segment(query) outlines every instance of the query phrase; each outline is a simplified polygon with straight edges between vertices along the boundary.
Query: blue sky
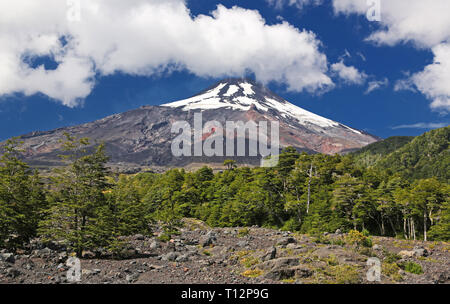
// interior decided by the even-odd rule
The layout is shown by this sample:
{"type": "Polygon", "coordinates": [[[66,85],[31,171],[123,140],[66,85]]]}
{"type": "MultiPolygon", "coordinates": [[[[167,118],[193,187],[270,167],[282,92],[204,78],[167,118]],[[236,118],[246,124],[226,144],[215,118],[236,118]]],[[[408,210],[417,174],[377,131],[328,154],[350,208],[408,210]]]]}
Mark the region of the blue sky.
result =
{"type": "MultiPolygon", "coordinates": [[[[292,103],[320,115],[384,138],[396,135],[418,135],[434,127],[449,124],[447,108],[430,106],[432,99],[442,95],[432,94],[426,89],[419,86],[404,90],[394,90],[398,82],[423,71],[426,66],[432,65],[435,55],[434,44],[418,44],[417,39],[391,44],[382,44],[366,40],[372,33],[393,25],[376,22],[369,22],[364,14],[358,12],[337,14],[332,1],[323,1],[318,5],[311,4],[300,7],[281,2],[277,6],[266,1],[234,1],[190,0],[185,4],[190,11],[192,18],[202,14],[209,15],[221,4],[228,10],[235,5],[245,9],[257,10],[268,26],[280,24],[281,20],[300,30],[311,31],[320,43],[319,52],[327,57],[328,69],[326,73],[333,82],[333,87],[323,92],[316,90],[292,90],[289,83],[268,80],[267,84],[269,88],[292,103]],[[333,74],[331,66],[340,62],[364,76],[359,84],[333,74]],[[370,82],[386,82],[380,88],[367,93],[370,82]]],[[[40,91],[38,79],[36,92],[30,93],[20,89],[12,89],[3,94],[0,87],[0,140],[38,130],[47,130],[88,122],[145,105],[156,105],[190,97],[228,75],[222,72],[208,76],[188,68],[164,69],[155,73],[140,74],[121,71],[109,73],[94,71],[94,84],[85,98],[78,98],[76,103],[69,106],[53,94],[40,91]]],[[[59,68],[55,55],[47,55],[35,55],[22,59],[34,70],[42,64],[47,71],[59,68]]],[[[257,73],[249,71],[246,76],[259,78],[257,73]]]]}

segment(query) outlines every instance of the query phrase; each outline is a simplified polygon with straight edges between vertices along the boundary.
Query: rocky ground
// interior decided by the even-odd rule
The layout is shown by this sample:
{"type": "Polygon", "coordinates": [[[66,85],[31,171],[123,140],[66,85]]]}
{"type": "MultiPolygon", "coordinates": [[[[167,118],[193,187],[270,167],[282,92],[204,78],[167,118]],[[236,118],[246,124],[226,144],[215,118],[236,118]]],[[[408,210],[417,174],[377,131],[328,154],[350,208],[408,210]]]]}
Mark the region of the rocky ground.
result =
{"type": "MultiPolygon", "coordinates": [[[[84,252],[84,256],[81,260],[81,283],[91,284],[100,283],[142,283],[147,284],[160,283],[164,284],[181,283],[218,283],[229,284],[252,283],[314,284],[319,283],[352,283],[356,284],[379,283],[401,283],[405,284],[418,283],[450,283],[450,243],[397,240],[392,238],[372,237],[372,247],[357,246],[346,242],[346,235],[338,232],[317,237],[255,227],[249,228],[228,228],[212,229],[195,220],[188,220],[180,235],[167,242],[160,241],[157,237],[157,233],[151,237],[136,235],[127,239],[130,245],[122,259],[114,259],[91,252],[84,252]],[[377,257],[381,262],[382,273],[380,282],[369,282],[366,277],[371,265],[366,264],[369,257],[377,257]]],[[[0,251],[0,283],[68,283],[66,275],[69,267],[65,265],[70,254],[55,244],[43,244],[36,239],[30,246],[29,250],[13,254],[4,251],[0,251]]]]}

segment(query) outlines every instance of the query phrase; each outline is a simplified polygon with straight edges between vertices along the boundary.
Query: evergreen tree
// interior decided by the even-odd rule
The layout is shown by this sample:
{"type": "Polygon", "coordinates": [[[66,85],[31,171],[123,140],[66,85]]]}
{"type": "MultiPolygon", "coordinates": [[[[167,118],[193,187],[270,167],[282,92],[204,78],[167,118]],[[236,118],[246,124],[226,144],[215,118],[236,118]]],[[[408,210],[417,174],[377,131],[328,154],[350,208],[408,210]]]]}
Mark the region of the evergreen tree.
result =
{"type": "Polygon", "coordinates": [[[46,203],[45,196],[41,181],[37,171],[32,171],[27,164],[20,160],[20,155],[23,151],[19,147],[19,143],[17,137],[7,141],[3,147],[3,153],[0,159],[0,246],[15,249],[22,246],[29,240],[36,235],[38,223],[41,220],[46,203]]]}
{"type": "Polygon", "coordinates": [[[99,145],[90,155],[86,149],[90,142],[85,138],[79,140],[65,133],[66,141],[63,146],[67,154],[62,157],[67,163],[67,167],[56,169],[52,179],[53,191],[49,194],[50,207],[47,218],[41,222],[40,233],[46,240],[62,241],[80,257],[84,249],[94,249],[100,246],[108,246],[109,238],[105,238],[105,231],[109,232],[107,228],[99,224],[109,222],[101,217],[110,216],[104,212],[107,203],[105,193],[108,187],[106,165],[108,158],[105,153],[104,144],[99,145]]]}

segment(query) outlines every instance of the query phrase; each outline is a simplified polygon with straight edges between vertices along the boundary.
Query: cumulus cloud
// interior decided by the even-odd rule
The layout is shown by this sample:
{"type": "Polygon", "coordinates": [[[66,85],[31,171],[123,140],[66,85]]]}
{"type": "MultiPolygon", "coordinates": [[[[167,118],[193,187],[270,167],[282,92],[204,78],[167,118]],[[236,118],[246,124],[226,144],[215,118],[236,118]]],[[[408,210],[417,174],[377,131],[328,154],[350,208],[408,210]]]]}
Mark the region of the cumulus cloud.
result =
{"type": "Polygon", "coordinates": [[[354,84],[361,85],[366,81],[367,77],[367,76],[364,72],[360,72],[359,70],[352,66],[349,66],[345,65],[343,61],[340,61],[340,62],[332,64],[331,67],[331,71],[341,79],[345,82],[349,84],[354,84]]]}
{"type": "MultiPolygon", "coordinates": [[[[450,111],[450,19],[448,15],[450,8],[450,1],[444,0],[425,1],[421,0],[391,0],[381,2],[381,20],[382,28],[371,34],[367,39],[377,44],[383,44],[392,46],[396,44],[410,42],[419,48],[430,48],[434,55],[434,62],[424,68],[424,70],[396,83],[395,90],[412,90],[416,89],[431,100],[431,108],[440,111],[450,111]]],[[[333,0],[334,11],[338,14],[366,14],[368,9],[367,0],[333,0]]]]}
{"type": "Polygon", "coordinates": [[[434,61],[431,65],[426,66],[424,70],[411,76],[411,80],[417,88],[420,91],[432,100],[431,106],[433,109],[450,111],[450,44],[441,44],[433,48],[434,57],[434,61]]]}
{"type": "MultiPolygon", "coordinates": [[[[415,0],[390,0],[388,1],[381,1],[381,22],[385,27],[371,34],[367,39],[377,43],[391,45],[403,42],[411,42],[421,47],[432,47],[450,39],[450,18],[447,17],[450,10],[450,1],[446,0],[435,0],[431,1],[415,0]]],[[[336,13],[350,14],[354,13],[366,15],[370,7],[366,0],[333,0],[333,6],[336,13]]]]}
{"type": "Polygon", "coordinates": [[[397,129],[433,129],[442,128],[448,126],[448,123],[425,123],[421,122],[423,123],[419,123],[403,125],[395,126],[390,129],[392,129],[396,130],[397,129]]]}
{"type": "Polygon", "coordinates": [[[324,92],[334,86],[328,74],[328,60],[320,50],[321,43],[312,32],[298,29],[286,22],[268,26],[258,11],[236,7],[228,8],[220,5],[208,15],[192,16],[183,0],[81,0],[80,22],[67,20],[68,9],[66,1],[56,0],[29,1],[25,0],[7,0],[0,3],[0,96],[19,92],[29,95],[40,93],[61,101],[64,105],[75,106],[92,91],[97,78],[119,72],[131,75],[149,76],[168,70],[187,70],[202,77],[242,76],[252,71],[258,80],[264,83],[272,81],[286,84],[290,91],[324,92]],[[26,58],[48,56],[58,63],[57,69],[47,69],[42,65],[38,67],[27,64],[26,58]]]}

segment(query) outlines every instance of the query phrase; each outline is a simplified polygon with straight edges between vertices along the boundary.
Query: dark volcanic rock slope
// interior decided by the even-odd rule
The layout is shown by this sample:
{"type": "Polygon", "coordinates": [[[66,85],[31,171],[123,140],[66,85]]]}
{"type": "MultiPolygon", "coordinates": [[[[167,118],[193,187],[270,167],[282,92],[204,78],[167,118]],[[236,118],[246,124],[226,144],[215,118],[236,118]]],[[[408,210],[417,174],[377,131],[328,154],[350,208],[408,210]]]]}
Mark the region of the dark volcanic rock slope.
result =
{"type": "MultiPolygon", "coordinates": [[[[311,113],[296,106],[277,96],[264,87],[249,80],[235,79],[227,79],[191,98],[159,106],[145,106],[138,109],[110,116],[97,121],[77,126],[64,128],[46,132],[35,132],[22,136],[27,159],[31,164],[44,166],[58,164],[61,142],[66,132],[82,137],[90,138],[92,144],[105,142],[112,163],[139,166],[183,166],[193,162],[222,162],[225,157],[174,157],[171,152],[171,142],[178,134],[171,134],[172,124],[177,121],[188,121],[193,128],[194,113],[202,112],[204,122],[214,120],[219,122],[225,127],[225,121],[280,121],[280,147],[293,146],[302,151],[331,154],[360,148],[379,139],[373,136],[311,113]]],[[[244,157],[236,159],[242,163],[251,163],[254,159],[244,157]]]]}

